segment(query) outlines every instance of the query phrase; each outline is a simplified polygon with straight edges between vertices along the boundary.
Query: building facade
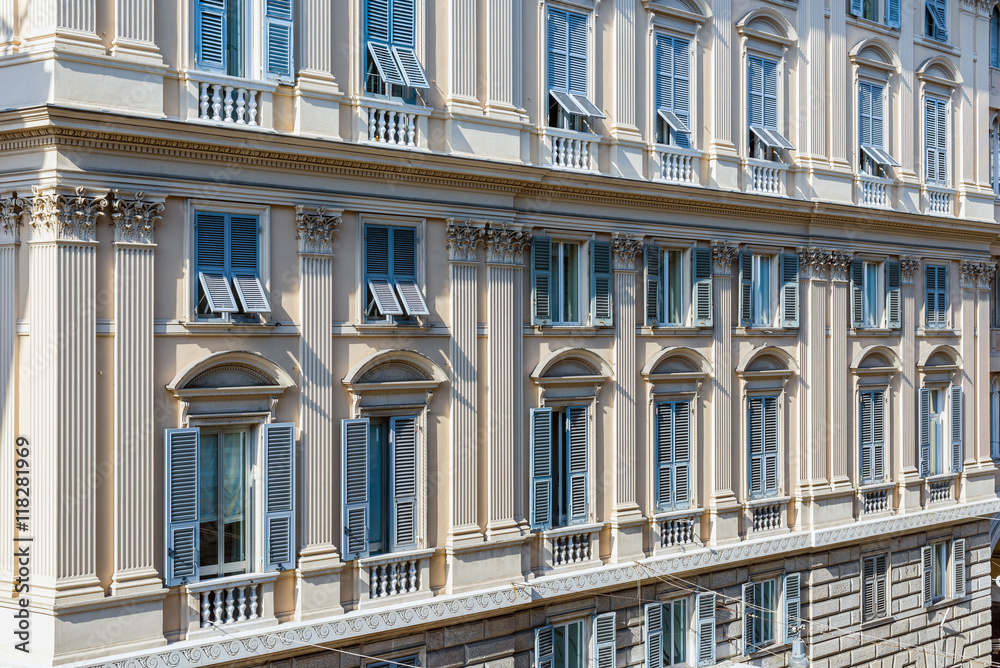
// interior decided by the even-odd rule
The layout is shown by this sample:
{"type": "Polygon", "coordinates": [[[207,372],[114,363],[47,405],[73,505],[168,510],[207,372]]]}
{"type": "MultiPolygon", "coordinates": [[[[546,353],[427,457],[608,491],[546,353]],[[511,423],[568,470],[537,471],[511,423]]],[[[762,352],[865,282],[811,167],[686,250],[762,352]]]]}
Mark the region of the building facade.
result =
{"type": "Polygon", "coordinates": [[[990,666],[991,555],[997,539],[996,461],[1000,456],[1000,320],[997,316],[1000,11],[983,0],[800,0],[174,0],[0,0],[0,191],[0,545],[0,662],[11,666],[468,666],[525,668],[801,665],[800,649],[813,666],[990,666]]]}

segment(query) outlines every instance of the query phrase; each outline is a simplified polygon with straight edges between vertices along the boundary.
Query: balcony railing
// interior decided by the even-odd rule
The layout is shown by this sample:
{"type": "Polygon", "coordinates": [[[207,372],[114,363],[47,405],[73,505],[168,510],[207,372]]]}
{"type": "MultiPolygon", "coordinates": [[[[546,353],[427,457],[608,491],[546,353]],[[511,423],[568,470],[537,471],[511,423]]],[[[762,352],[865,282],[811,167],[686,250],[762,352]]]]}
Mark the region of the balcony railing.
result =
{"type": "Polygon", "coordinates": [[[787,529],[787,509],[789,497],[768,498],[752,500],[745,504],[745,519],[746,535],[772,532],[787,529]]]}
{"type": "Polygon", "coordinates": [[[597,171],[597,150],[600,138],[594,134],[547,127],[541,131],[543,153],[542,160],[543,164],[562,169],[581,171],[597,171]]]}
{"type": "Polygon", "coordinates": [[[248,627],[275,623],[273,596],[273,584],[279,573],[240,575],[208,580],[185,586],[188,597],[188,608],[187,639],[224,632],[220,627],[248,627]]]}
{"type": "Polygon", "coordinates": [[[858,194],[858,202],[860,205],[878,208],[892,208],[891,193],[892,180],[865,174],[857,174],[858,194]]]}
{"type": "Polygon", "coordinates": [[[590,564],[600,563],[598,548],[598,535],[601,524],[579,525],[555,529],[544,532],[542,536],[542,544],[543,550],[540,568],[544,571],[573,567],[590,564]]]}
{"type": "Polygon", "coordinates": [[[891,512],[893,508],[893,483],[887,483],[885,484],[867,485],[859,490],[858,494],[859,504],[859,515],[864,516],[873,515],[891,512]]]}
{"type": "Polygon", "coordinates": [[[784,195],[786,191],[785,180],[789,165],[779,162],[755,159],[747,159],[746,166],[747,189],[751,192],[773,195],[784,195]]]}
{"type": "Polygon", "coordinates": [[[699,180],[699,163],[701,152],[663,144],[656,144],[654,148],[655,163],[656,167],[653,179],[672,183],[689,184],[697,184],[699,180]]]}
{"type": "Polygon", "coordinates": [[[249,79],[233,77],[198,71],[187,71],[185,75],[189,98],[193,101],[188,107],[188,119],[219,123],[250,128],[271,128],[271,105],[275,84],[249,79]]]}
{"type": "Polygon", "coordinates": [[[427,123],[431,112],[429,108],[410,105],[379,99],[363,99],[359,108],[361,127],[358,134],[359,142],[392,146],[409,149],[427,149],[427,123]]]}
{"type": "Polygon", "coordinates": [[[924,213],[932,215],[950,216],[953,212],[954,190],[945,187],[926,185],[923,187],[924,197],[924,213]]]}
{"type": "Polygon", "coordinates": [[[652,530],[654,553],[690,545],[700,545],[700,519],[701,511],[697,509],[687,509],[689,510],[671,511],[655,515],[652,519],[652,530]]]}
{"type": "Polygon", "coordinates": [[[416,550],[364,558],[359,563],[358,599],[361,604],[377,601],[395,602],[430,595],[429,576],[431,550],[416,550]]]}
{"type": "Polygon", "coordinates": [[[926,496],[928,504],[933,504],[948,501],[953,498],[954,474],[945,474],[925,479],[926,489],[926,496]]]}

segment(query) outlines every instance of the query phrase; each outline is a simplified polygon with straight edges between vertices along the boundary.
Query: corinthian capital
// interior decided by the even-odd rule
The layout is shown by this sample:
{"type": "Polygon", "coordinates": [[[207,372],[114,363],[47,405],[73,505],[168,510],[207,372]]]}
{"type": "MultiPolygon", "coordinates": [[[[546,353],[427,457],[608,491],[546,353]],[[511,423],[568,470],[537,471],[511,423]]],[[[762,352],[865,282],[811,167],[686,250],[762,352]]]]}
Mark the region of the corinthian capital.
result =
{"type": "Polygon", "coordinates": [[[19,240],[19,229],[22,223],[22,217],[28,214],[30,210],[29,204],[24,199],[16,197],[14,193],[9,192],[0,195],[0,245],[16,244],[19,240]]]}
{"type": "Polygon", "coordinates": [[[329,210],[324,207],[319,207],[309,212],[305,206],[296,206],[296,234],[295,238],[298,242],[298,253],[309,255],[333,255],[333,236],[339,231],[338,226],[342,223],[341,210],[329,210]]]}
{"type": "Polygon", "coordinates": [[[908,256],[900,256],[901,283],[904,285],[914,285],[917,272],[919,271],[920,262],[919,258],[908,256]]]}
{"type": "Polygon", "coordinates": [[[115,243],[151,244],[154,242],[154,230],[156,222],[161,219],[160,213],[164,210],[164,195],[148,196],[140,192],[133,195],[115,190],[111,218],[111,225],[115,231],[115,243]]]}
{"type": "Polygon", "coordinates": [[[449,219],[447,230],[447,246],[449,253],[449,261],[456,262],[475,262],[477,246],[486,234],[485,227],[474,225],[469,220],[462,223],[456,223],[453,219],[449,219]]]}
{"type": "Polygon", "coordinates": [[[524,230],[519,227],[514,227],[507,223],[500,225],[495,225],[491,223],[486,233],[487,263],[517,265],[523,264],[523,254],[525,246],[530,242],[531,236],[530,231],[524,230]]]}
{"type": "Polygon", "coordinates": [[[727,241],[712,240],[711,246],[713,261],[713,275],[731,275],[732,265],[738,255],[738,247],[732,245],[727,241]]]}
{"type": "Polygon", "coordinates": [[[31,202],[31,230],[33,240],[46,241],[62,240],[85,241],[94,241],[96,218],[105,215],[104,210],[108,204],[108,192],[89,193],[83,186],[78,187],[70,194],[54,189],[44,189],[37,186],[32,186],[33,196],[31,202]]]}
{"type": "Polygon", "coordinates": [[[635,257],[642,249],[642,236],[635,237],[630,233],[623,234],[617,233],[612,233],[612,245],[613,267],[614,271],[635,271],[635,257]]]}

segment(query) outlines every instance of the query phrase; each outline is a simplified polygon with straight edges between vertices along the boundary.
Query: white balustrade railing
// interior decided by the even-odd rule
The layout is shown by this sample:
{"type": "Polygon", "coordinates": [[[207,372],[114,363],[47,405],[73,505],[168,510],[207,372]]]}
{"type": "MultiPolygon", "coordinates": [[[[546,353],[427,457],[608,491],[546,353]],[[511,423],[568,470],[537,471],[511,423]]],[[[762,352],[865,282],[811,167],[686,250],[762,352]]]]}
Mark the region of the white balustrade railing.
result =
{"type": "Polygon", "coordinates": [[[187,113],[188,119],[219,123],[250,128],[266,128],[271,126],[271,101],[276,85],[272,83],[243,78],[191,70],[184,73],[184,82],[187,87],[190,103],[187,113]]]}
{"type": "Polygon", "coordinates": [[[362,607],[368,605],[379,605],[418,598],[431,595],[429,570],[431,556],[434,550],[422,549],[366,557],[355,562],[358,571],[354,583],[354,598],[362,607]]]}
{"type": "Polygon", "coordinates": [[[188,637],[211,634],[221,627],[236,625],[252,626],[274,622],[273,605],[273,583],[279,573],[240,575],[211,579],[185,586],[190,602],[188,607],[191,617],[188,621],[188,637]]]}
{"type": "Polygon", "coordinates": [[[538,544],[541,549],[539,565],[542,571],[594,563],[598,558],[598,535],[601,525],[595,524],[577,525],[549,530],[541,535],[541,540],[538,544]]]}
{"type": "Polygon", "coordinates": [[[596,166],[599,137],[595,134],[552,128],[545,128],[543,132],[545,146],[548,152],[548,162],[551,166],[566,169],[584,171],[594,171],[596,166]]]}
{"type": "Polygon", "coordinates": [[[891,208],[891,180],[865,174],[859,174],[858,179],[860,191],[860,204],[867,206],[879,208],[891,208]]]}
{"type": "Polygon", "coordinates": [[[420,567],[418,559],[412,558],[369,565],[370,598],[375,599],[420,591],[420,567]]]}
{"type": "Polygon", "coordinates": [[[409,149],[426,148],[426,123],[431,111],[427,108],[391,102],[387,100],[377,100],[365,99],[360,107],[363,124],[360,137],[361,142],[395,146],[409,149]]]}
{"type": "Polygon", "coordinates": [[[749,191],[754,192],[775,195],[783,195],[785,191],[784,181],[788,166],[783,163],[765,160],[749,159],[747,163],[749,191]]]}
{"type": "Polygon", "coordinates": [[[950,189],[931,186],[925,186],[926,200],[926,213],[934,215],[951,215],[953,211],[953,204],[954,192],[950,189]]]}
{"type": "Polygon", "coordinates": [[[554,566],[561,566],[589,561],[591,557],[591,535],[588,531],[583,533],[560,536],[553,539],[552,550],[552,561],[554,566]]]}
{"type": "Polygon", "coordinates": [[[781,527],[781,508],[782,504],[771,504],[754,507],[752,511],[753,523],[753,531],[756,532],[773,530],[781,527]]]}
{"type": "Polygon", "coordinates": [[[928,498],[930,503],[934,503],[949,500],[951,497],[952,483],[951,479],[944,480],[930,481],[928,488],[928,498]]]}
{"type": "Polygon", "coordinates": [[[696,523],[698,519],[695,515],[676,517],[670,517],[657,520],[659,532],[659,545],[662,549],[697,543],[696,523]]]}
{"type": "Polygon", "coordinates": [[[862,492],[863,513],[866,515],[888,512],[891,508],[890,503],[890,498],[891,490],[886,488],[862,492]]]}
{"type": "Polygon", "coordinates": [[[654,175],[655,179],[673,183],[692,184],[698,182],[698,163],[700,156],[700,152],[669,145],[657,144],[654,148],[657,170],[654,175]]]}

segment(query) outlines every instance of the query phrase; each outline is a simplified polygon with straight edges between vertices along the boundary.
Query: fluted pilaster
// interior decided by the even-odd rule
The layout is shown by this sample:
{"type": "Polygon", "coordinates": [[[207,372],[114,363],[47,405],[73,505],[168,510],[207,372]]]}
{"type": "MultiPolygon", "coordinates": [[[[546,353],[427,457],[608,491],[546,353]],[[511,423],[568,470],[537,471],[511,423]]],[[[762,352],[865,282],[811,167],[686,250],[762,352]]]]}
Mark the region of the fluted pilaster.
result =
{"type": "Polygon", "coordinates": [[[469,534],[480,535],[478,508],[478,465],[477,376],[478,264],[476,249],[486,232],[485,228],[467,223],[461,224],[450,220],[447,228],[450,275],[450,323],[451,327],[450,356],[452,370],[450,406],[451,468],[451,526],[448,532],[453,539],[469,534]]]}
{"type": "Polygon", "coordinates": [[[488,103],[513,106],[521,105],[518,89],[520,81],[519,72],[521,58],[520,51],[520,4],[512,0],[486,0],[487,23],[486,38],[489,42],[486,51],[488,78],[488,103]]]}
{"type": "Polygon", "coordinates": [[[21,29],[21,36],[25,38],[27,47],[38,46],[46,47],[55,43],[72,44],[77,47],[84,45],[96,50],[102,48],[96,32],[96,8],[97,0],[34,0],[24,5],[21,29]]]}
{"type": "Polygon", "coordinates": [[[917,326],[916,313],[915,282],[920,263],[918,258],[910,257],[900,257],[901,275],[902,332],[901,343],[901,357],[902,371],[899,388],[901,415],[901,438],[898,443],[902,451],[894,454],[894,460],[901,467],[897,474],[899,480],[917,476],[917,437],[916,394],[916,366],[915,331],[917,326]]]}
{"type": "MultiPolygon", "coordinates": [[[[976,373],[973,383],[973,388],[990,388],[991,323],[990,304],[990,289],[996,273],[996,263],[992,261],[979,263],[978,290],[976,305],[976,363],[975,367],[976,373]]],[[[968,448],[967,457],[978,461],[981,466],[992,466],[991,447],[991,427],[990,394],[987,390],[973,392],[975,398],[969,397],[966,402],[975,404],[975,429],[969,429],[966,438],[967,444],[974,437],[975,448],[968,448]]]]}
{"type": "MultiPolygon", "coordinates": [[[[830,6],[831,17],[827,24],[831,27],[827,35],[828,43],[822,48],[829,49],[829,83],[824,87],[828,92],[828,100],[836,100],[843,95],[843,86],[847,86],[848,99],[853,99],[854,81],[848,76],[848,48],[845,28],[847,3],[833,2],[830,6]]],[[[829,157],[835,161],[846,161],[848,156],[848,124],[843,122],[830,122],[828,125],[831,138],[829,157]]],[[[819,96],[810,99],[811,89],[801,91],[803,105],[828,107],[815,103],[819,96]]],[[[787,57],[794,59],[794,52],[789,50],[787,57]]],[[[822,11],[819,4],[817,10],[822,11]]],[[[805,69],[815,69],[811,66],[805,69]]]]}
{"type": "Polygon", "coordinates": [[[636,94],[636,65],[638,61],[636,51],[636,8],[638,3],[633,0],[614,0],[614,80],[615,108],[614,127],[619,128],[635,129],[637,100],[636,94]]]}
{"type": "Polygon", "coordinates": [[[638,515],[636,463],[638,456],[636,437],[637,432],[636,409],[636,277],[635,258],[642,248],[641,237],[614,234],[612,241],[615,321],[614,342],[614,364],[615,376],[613,414],[614,424],[614,444],[612,469],[614,473],[615,486],[613,512],[617,519],[630,515],[638,515]]]}
{"type": "Polygon", "coordinates": [[[530,239],[530,232],[506,224],[498,226],[491,225],[486,233],[488,321],[487,361],[488,443],[487,478],[489,482],[487,516],[487,536],[492,537],[518,531],[518,522],[524,518],[522,499],[524,487],[522,459],[524,420],[522,408],[523,388],[517,370],[523,368],[523,260],[525,247],[530,239]]]}
{"type": "MultiPolygon", "coordinates": [[[[849,367],[847,335],[850,328],[848,302],[850,288],[848,277],[851,255],[838,253],[838,260],[830,266],[830,309],[829,362],[831,370],[838,370],[829,376],[829,416],[845,416],[852,414],[852,394],[849,375],[846,371],[849,367]]],[[[855,439],[848,429],[842,429],[840,419],[833,417],[824,429],[828,432],[830,460],[829,467],[830,481],[834,487],[851,485],[850,472],[850,450],[855,439]]]]}
{"type": "Polygon", "coordinates": [[[333,56],[333,49],[332,45],[334,4],[326,0],[297,0],[298,15],[302,18],[295,25],[300,47],[298,69],[300,74],[322,79],[332,80],[333,56]]]}
{"type": "Polygon", "coordinates": [[[736,117],[732,109],[733,55],[732,4],[731,0],[718,0],[712,5],[713,17],[709,27],[711,31],[710,50],[712,61],[712,77],[711,84],[708,88],[712,97],[710,103],[703,108],[712,109],[712,125],[710,133],[713,143],[731,147],[733,140],[733,124],[736,117]]]}
{"type": "Polygon", "coordinates": [[[155,13],[154,0],[114,0],[114,26],[115,32],[112,42],[111,53],[117,56],[160,59],[157,46],[154,42],[154,19],[155,13]]]}
{"type": "MultiPolygon", "coordinates": [[[[477,95],[477,56],[480,33],[477,28],[476,0],[451,0],[451,35],[452,47],[450,51],[451,67],[451,85],[448,95],[453,96],[475,99],[477,95]]],[[[504,56],[511,58],[510,52],[505,52],[504,56]]]]}
{"type": "Polygon", "coordinates": [[[14,29],[17,24],[16,19],[16,13],[14,7],[14,0],[0,0],[0,45],[10,44],[14,36],[14,29]]]}
{"type": "Polygon", "coordinates": [[[154,510],[155,487],[154,436],[153,288],[154,284],[154,229],[163,209],[163,196],[147,197],[140,193],[133,195],[116,191],[111,218],[115,234],[114,251],[115,273],[114,311],[115,323],[114,352],[114,570],[111,589],[115,594],[157,589],[161,586],[154,560],[155,531],[154,510]]]}
{"type": "Polygon", "coordinates": [[[104,595],[96,575],[95,489],[96,485],[95,380],[96,375],[95,224],[107,205],[106,195],[89,193],[81,187],[71,194],[62,190],[33,188],[29,261],[30,341],[32,366],[20,375],[27,381],[31,405],[47,407],[45,411],[32,411],[27,433],[32,441],[32,496],[45,502],[34,504],[31,532],[37,552],[32,571],[33,593],[48,600],[104,595]]]}
{"type": "Polygon", "coordinates": [[[955,316],[955,324],[961,332],[961,354],[965,365],[959,379],[965,395],[964,412],[965,438],[964,469],[974,468],[978,460],[989,459],[989,391],[976,392],[974,388],[989,388],[989,292],[990,283],[995,272],[995,265],[988,262],[962,261],[960,265],[961,296],[955,316]],[[981,302],[985,300],[987,305],[982,309],[981,302]]]}
{"type": "Polygon", "coordinates": [[[713,457],[712,504],[723,505],[736,501],[732,462],[735,453],[733,429],[735,377],[734,372],[732,335],[734,309],[733,304],[732,268],[739,249],[726,242],[712,241],[713,263],[713,286],[714,320],[712,349],[714,370],[712,392],[713,428],[713,457]]]}

